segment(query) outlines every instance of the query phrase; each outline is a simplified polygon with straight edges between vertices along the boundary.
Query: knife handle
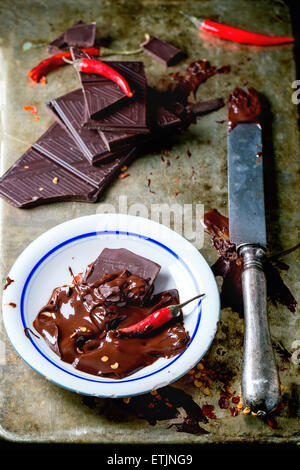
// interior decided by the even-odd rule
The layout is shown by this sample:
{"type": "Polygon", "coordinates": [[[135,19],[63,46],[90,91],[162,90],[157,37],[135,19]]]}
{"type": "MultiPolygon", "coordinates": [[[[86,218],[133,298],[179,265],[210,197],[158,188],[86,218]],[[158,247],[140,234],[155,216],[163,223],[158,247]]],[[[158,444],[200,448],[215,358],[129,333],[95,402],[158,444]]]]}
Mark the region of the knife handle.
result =
{"type": "Polygon", "coordinates": [[[263,265],[263,259],[265,255],[265,251],[261,246],[245,245],[240,247],[239,252],[243,259],[242,285],[243,289],[244,313],[244,347],[243,360],[242,389],[243,401],[251,410],[262,416],[270,412],[278,405],[280,397],[278,373],[272,348],[267,315],[267,303],[266,280],[263,265]]]}

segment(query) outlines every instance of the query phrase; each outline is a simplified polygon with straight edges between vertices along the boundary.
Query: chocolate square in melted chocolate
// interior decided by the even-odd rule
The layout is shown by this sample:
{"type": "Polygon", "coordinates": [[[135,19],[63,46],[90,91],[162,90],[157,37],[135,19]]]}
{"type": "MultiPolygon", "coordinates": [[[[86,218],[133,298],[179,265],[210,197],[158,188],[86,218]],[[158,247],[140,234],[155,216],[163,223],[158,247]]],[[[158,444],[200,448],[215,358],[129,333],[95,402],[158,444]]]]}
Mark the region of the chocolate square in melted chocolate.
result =
{"type": "Polygon", "coordinates": [[[148,259],[138,255],[124,248],[114,249],[105,248],[98,257],[87,270],[84,276],[83,283],[88,284],[93,284],[100,279],[106,274],[127,270],[132,274],[138,276],[143,279],[147,280],[147,284],[144,293],[139,296],[141,304],[150,296],[153,291],[154,286],[154,282],[160,270],[160,265],[148,259]]]}

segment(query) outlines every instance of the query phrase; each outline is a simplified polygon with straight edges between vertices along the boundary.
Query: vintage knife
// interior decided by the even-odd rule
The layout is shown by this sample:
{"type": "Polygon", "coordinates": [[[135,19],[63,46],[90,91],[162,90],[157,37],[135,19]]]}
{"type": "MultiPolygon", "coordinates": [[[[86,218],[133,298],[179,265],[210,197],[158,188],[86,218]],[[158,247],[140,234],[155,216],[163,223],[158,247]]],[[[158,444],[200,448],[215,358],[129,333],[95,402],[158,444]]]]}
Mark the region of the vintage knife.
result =
{"type": "Polygon", "coordinates": [[[267,313],[266,280],[263,262],[266,250],[266,232],[263,175],[262,140],[262,132],[261,125],[257,122],[235,122],[233,127],[228,134],[228,179],[229,201],[229,233],[231,242],[236,244],[238,253],[243,259],[243,270],[242,279],[244,310],[244,343],[242,385],[243,402],[253,411],[260,415],[264,415],[270,412],[278,405],[280,396],[278,374],[272,348],[268,324],[267,313]]]}

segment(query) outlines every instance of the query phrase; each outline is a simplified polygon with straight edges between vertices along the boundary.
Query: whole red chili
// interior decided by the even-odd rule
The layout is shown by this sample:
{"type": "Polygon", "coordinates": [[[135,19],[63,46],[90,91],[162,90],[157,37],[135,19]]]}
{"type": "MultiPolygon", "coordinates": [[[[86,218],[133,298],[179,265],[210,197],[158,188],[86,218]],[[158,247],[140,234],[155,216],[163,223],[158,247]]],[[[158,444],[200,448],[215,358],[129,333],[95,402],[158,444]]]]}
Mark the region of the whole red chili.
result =
{"type": "MultiPolygon", "coordinates": [[[[118,73],[118,72],[108,65],[98,60],[86,58],[82,58],[80,59],[76,59],[72,64],[78,71],[87,73],[98,74],[103,76],[111,80],[115,83],[119,85],[120,87],[128,97],[132,97],[133,95],[129,85],[123,76],[118,73]]],[[[70,62],[67,59],[66,62],[70,62]]]]}
{"type": "Polygon", "coordinates": [[[189,303],[194,300],[204,296],[206,294],[200,294],[183,303],[177,305],[173,305],[166,307],[164,307],[158,310],[139,322],[128,327],[115,330],[117,334],[129,336],[138,336],[158,328],[164,324],[177,317],[180,313],[181,308],[189,303]]]}
{"type": "MultiPolygon", "coordinates": [[[[36,66],[27,73],[27,74],[34,82],[39,83],[52,71],[63,65],[66,65],[64,58],[71,59],[71,55],[70,51],[63,51],[65,52],[58,53],[42,61],[36,66]]],[[[82,50],[90,55],[99,56],[102,50],[98,47],[88,48],[82,50]]]]}
{"type": "Polygon", "coordinates": [[[294,42],[294,37],[285,37],[273,36],[255,33],[239,28],[234,27],[223,24],[206,19],[200,19],[195,16],[180,12],[182,14],[186,17],[199,29],[204,32],[220,38],[232,41],[239,43],[246,44],[262,46],[277,45],[287,43],[294,42]]]}
{"type": "MultiPolygon", "coordinates": [[[[65,52],[58,53],[42,61],[26,74],[35,82],[38,83],[45,83],[46,81],[45,77],[52,71],[58,68],[63,65],[66,65],[66,61],[63,59],[71,60],[71,55],[70,51],[63,51],[65,52]]],[[[81,49],[81,50],[91,56],[98,56],[123,55],[131,55],[136,54],[141,52],[141,49],[134,50],[130,51],[118,51],[103,47],[93,47],[81,49]]]]}

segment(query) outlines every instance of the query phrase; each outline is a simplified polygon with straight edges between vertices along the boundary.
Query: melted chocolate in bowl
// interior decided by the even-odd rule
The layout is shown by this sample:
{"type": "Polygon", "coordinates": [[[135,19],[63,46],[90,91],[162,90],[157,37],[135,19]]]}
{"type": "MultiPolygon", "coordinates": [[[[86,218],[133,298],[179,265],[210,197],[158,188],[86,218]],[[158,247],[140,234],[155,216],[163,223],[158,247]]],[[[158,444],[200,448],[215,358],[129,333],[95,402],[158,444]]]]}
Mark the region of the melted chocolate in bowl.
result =
{"type": "MultiPolygon", "coordinates": [[[[126,327],[136,323],[162,307],[179,303],[179,296],[177,290],[170,290],[145,298],[145,292],[153,291],[154,279],[144,279],[128,270],[124,270],[110,274],[106,274],[92,283],[87,283],[84,276],[83,281],[69,286],[58,287],[54,289],[49,301],[39,312],[33,323],[34,328],[42,335],[49,346],[63,361],[72,364],[74,368],[90,374],[118,379],[125,377],[153,363],[160,357],[172,357],[182,352],[188,344],[189,336],[184,328],[182,316],[178,317],[159,329],[142,337],[132,338],[120,337],[113,331],[120,327],[126,327]]],[[[132,256],[137,257],[133,253],[127,252],[132,256]]],[[[119,250],[108,250],[115,253],[119,250]]]]}

